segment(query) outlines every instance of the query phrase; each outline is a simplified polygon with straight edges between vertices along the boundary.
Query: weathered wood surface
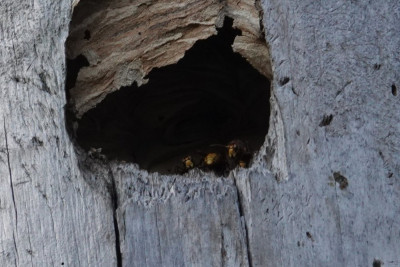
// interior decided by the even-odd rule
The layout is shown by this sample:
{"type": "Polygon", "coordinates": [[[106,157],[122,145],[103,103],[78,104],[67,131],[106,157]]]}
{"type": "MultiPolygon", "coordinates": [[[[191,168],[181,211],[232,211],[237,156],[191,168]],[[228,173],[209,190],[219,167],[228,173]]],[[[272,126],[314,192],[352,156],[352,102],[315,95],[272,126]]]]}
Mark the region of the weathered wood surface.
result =
{"type": "Polygon", "coordinates": [[[107,195],[92,189],[85,181],[77,163],[77,156],[65,130],[64,119],[65,91],[64,93],[65,65],[64,43],[67,36],[71,1],[48,1],[1,1],[0,9],[0,157],[0,266],[116,266],[115,241],[111,201],[107,195]]]}
{"type": "Polygon", "coordinates": [[[154,175],[144,175],[133,170],[128,166],[122,166],[114,165],[112,169],[117,183],[120,204],[118,214],[121,239],[121,250],[123,258],[123,266],[143,266],[143,262],[150,266],[247,266],[248,264],[245,228],[240,215],[241,209],[238,199],[237,189],[232,180],[217,179],[210,177],[199,178],[174,176],[170,177],[154,175]]]}
{"type": "Polygon", "coordinates": [[[191,265],[260,266],[372,266],[373,262],[383,261],[384,266],[399,266],[400,257],[400,99],[394,88],[399,87],[400,54],[399,16],[400,10],[398,1],[333,1],[329,2],[274,0],[263,1],[264,25],[273,63],[273,110],[275,110],[266,144],[250,169],[232,173],[230,178],[199,177],[194,173],[195,178],[159,177],[140,172],[132,165],[104,165],[76,151],[66,133],[64,122],[65,41],[67,37],[72,1],[17,1],[3,0],[0,4],[0,182],[0,266],[7,266],[117,266],[117,258],[115,240],[113,194],[117,192],[118,208],[117,213],[123,266],[191,265]],[[342,176],[348,180],[346,188],[342,176]]]}
{"type": "Polygon", "coordinates": [[[398,266],[400,262],[400,219],[398,215],[400,210],[400,96],[392,94],[392,84],[399,85],[400,64],[399,1],[339,1],[329,2],[307,1],[263,1],[266,36],[270,46],[274,70],[274,93],[279,107],[284,128],[287,169],[289,174],[287,181],[276,183],[255,171],[246,179],[240,177],[241,192],[248,201],[248,208],[244,209],[250,234],[250,249],[255,266],[372,266],[374,259],[384,262],[384,266],[398,266]],[[348,179],[348,186],[342,190],[333,178],[335,171],[348,179]],[[333,115],[330,124],[322,123],[324,116],[333,115]],[[286,76],[291,80],[283,84],[286,76]]]}

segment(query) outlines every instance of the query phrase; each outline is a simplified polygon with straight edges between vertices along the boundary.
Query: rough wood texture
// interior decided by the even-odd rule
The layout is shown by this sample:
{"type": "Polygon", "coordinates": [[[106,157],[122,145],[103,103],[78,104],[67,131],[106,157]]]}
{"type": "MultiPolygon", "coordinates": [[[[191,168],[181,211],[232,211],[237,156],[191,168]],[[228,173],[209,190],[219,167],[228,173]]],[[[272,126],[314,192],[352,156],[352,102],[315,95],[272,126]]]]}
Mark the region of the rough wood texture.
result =
{"type": "Polygon", "coordinates": [[[0,172],[0,266],[89,266],[116,266],[113,217],[110,198],[89,186],[78,167],[76,154],[64,127],[64,111],[65,99],[64,84],[65,64],[64,43],[67,37],[71,3],[67,1],[54,2],[50,1],[2,1],[0,5],[0,172]]]}
{"type": "Polygon", "coordinates": [[[67,37],[72,1],[56,1],[42,0],[30,2],[3,0],[0,5],[0,238],[0,266],[11,266],[117,266],[117,259],[113,213],[117,217],[122,257],[121,265],[155,266],[179,264],[205,266],[212,264],[230,266],[372,266],[373,262],[382,262],[385,266],[398,266],[400,262],[400,102],[398,93],[400,61],[399,5],[397,0],[359,1],[266,0],[262,2],[266,38],[269,43],[274,71],[271,126],[265,145],[249,170],[234,171],[229,179],[223,179],[192,173],[185,178],[151,176],[132,165],[106,165],[98,160],[87,158],[74,148],[65,131],[63,107],[65,103],[63,87],[65,75],[64,44],[67,37]],[[116,196],[118,208],[115,213],[116,196]]]}
{"type": "Polygon", "coordinates": [[[245,205],[245,216],[249,231],[250,249],[254,266],[372,266],[374,259],[383,262],[384,266],[398,266],[400,262],[400,219],[399,215],[400,207],[400,99],[392,93],[391,86],[399,84],[400,64],[399,6],[398,1],[335,1],[331,2],[270,0],[263,3],[266,37],[270,46],[274,72],[273,92],[279,108],[285,140],[285,153],[289,177],[286,182],[274,183],[270,176],[262,174],[265,164],[261,165],[259,170],[250,171],[248,179],[239,174],[239,183],[245,205]],[[348,186],[344,188],[341,179],[334,179],[339,173],[348,180],[348,186]]]}
{"type": "Polygon", "coordinates": [[[237,191],[232,179],[227,180],[208,177],[197,178],[192,173],[191,177],[183,178],[179,176],[166,177],[155,174],[149,175],[145,173],[132,170],[131,165],[114,165],[112,169],[120,193],[118,215],[121,237],[122,262],[124,266],[143,266],[143,262],[148,266],[183,266],[187,265],[204,266],[248,266],[245,228],[241,219],[237,191]]]}
{"type": "Polygon", "coordinates": [[[195,42],[208,37],[216,33],[216,27],[221,27],[225,16],[231,17],[235,19],[234,27],[242,31],[242,36],[234,43],[233,48],[254,64],[252,64],[271,79],[272,75],[268,49],[265,42],[260,41],[262,34],[260,29],[259,14],[254,2],[249,0],[227,1],[209,0],[205,1],[187,0],[174,1],[160,0],[138,1],[103,1],[87,0],[79,3],[75,9],[70,29],[70,33],[67,43],[67,57],[73,59],[82,54],[88,59],[90,66],[82,68],[79,73],[75,87],[71,91],[71,96],[77,116],[81,115],[104,99],[106,95],[124,86],[131,85],[134,81],[140,86],[148,81],[144,78],[152,69],[176,63],[195,42]]]}

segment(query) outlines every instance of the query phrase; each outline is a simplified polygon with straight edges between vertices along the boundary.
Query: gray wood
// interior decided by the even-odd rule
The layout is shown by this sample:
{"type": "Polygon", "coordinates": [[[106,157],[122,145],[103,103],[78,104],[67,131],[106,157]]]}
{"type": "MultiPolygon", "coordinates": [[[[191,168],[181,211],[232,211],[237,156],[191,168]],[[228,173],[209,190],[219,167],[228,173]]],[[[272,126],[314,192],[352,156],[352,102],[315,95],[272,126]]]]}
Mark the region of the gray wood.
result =
{"type": "Polygon", "coordinates": [[[133,164],[104,163],[88,156],[73,145],[66,132],[64,121],[65,42],[68,32],[72,1],[19,1],[3,0],[0,6],[0,266],[113,266],[117,265],[119,248],[123,266],[368,266],[381,261],[385,266],[400,266],[400,95],[392,93],[392,85],[399,87],[400,54],[400,7],[397,0],[359,1],[266,0],[261,2],[264,12],[263,22],[270,51],[274,75],[271,126],[265,144],[249,170],[234,170],[230,177],[222,179],[194,172],[185,177],[166,177],[141,171],[133,164]]]}
{"type": "Polygon", "coordinates": [[[249,202],[246,219],[251,225],[250,245],[254,265],[265,266],[372,266],[374,259],[384,262],[384,266],[400,266],[400,216],[400,186],[400,98],[392,94],[392,84],[399,85],[400,64],[399,1],[263,1],[264,22],[274,64],[274,92],[279,108],[284,129],[288,179],[278,184],[274,183],[259,171],[251,172],[247,180],[241,177],[242,191],[249,202]],[[339,173],[348,179],[348,187],[342,190],[334,178],[334,173],[339,173]],[[327,127],[321,124],[324,117],[333,114],[333,119],[327,127]],[[288,76],[291,80],[282,86],[279,81],[288,76]],[[265,247],[268,252],[262,251],[261,247],[265,247]],[[306,237],[308,231],[312,238],[306,237]]]}
{"type": "Polygon", "coordinates": [[[70,15],[70,1],[7,1],[0,2],[0,143],[0,266],[62,266],[107,266],[116,266],[114,226],[110,198],[94,189],[83,179],[84,175],[78,167],[76,153],[64,127],[64,111],[65,99],[64,84],[65,66],[64,43],[68,33],[68,26],[70,15]]]}
{"type": "Polygon", "coordinates": [[[118,185],[120,202],[118,217],[120,223],[121,247],[123,258],[123,266],[176,266],[248,266],[247,252],[244,225],[241,219],[236,187],[231,179],[227,180],[217,179],[210,177],[197,178],[167,177],[160,177],[153,175],[143,177],[139,174],[132,171],[129,166],[114,166],[113,173],[118,185]]]}

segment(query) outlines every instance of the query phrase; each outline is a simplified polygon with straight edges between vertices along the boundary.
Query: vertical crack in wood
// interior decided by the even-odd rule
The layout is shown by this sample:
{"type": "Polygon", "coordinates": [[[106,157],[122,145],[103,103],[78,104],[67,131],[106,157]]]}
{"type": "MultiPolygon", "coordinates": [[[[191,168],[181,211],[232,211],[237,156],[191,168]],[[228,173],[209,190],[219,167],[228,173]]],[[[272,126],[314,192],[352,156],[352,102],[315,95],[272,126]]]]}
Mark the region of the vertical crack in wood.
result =
{"type": "Polygon", "coordinates": [[[113,211],[113,220],[115,235],[115,246],[117,262],[117,267],[122,267],[122,256],[120,244],[120,236],[117,217],[118,201],[118,194],[117,192],[115,180],[110,166],[109,171],[109,172],[111,180],[110,189],[109,188],[110,193],[113,211]]]}
{"type": "Polygon", "coordinates": [[[14,246],[16,253],[16,260],[15,265],[17,266],[18,255],[18,251],[15,238],[15,232],[17,229],[18,223],[18,216],[16,205],[14,190],[13,183],[11,167],[10,162],[9,149],[8,145],[7,132],[6,128],[5,117],[3,117],[3,125],[4,129],[5,141],[7,157],[7,161],[9,173],[10,183],[11,192],[13,204],[15,216],[15,231],[14,230],[13,233],[13,238],[14,246]]]}
{"type": "Polygon", "coordinates": [[[245,237],[246,247],[248,262],[248,266],[251,267],[253,266],[252,262],[252,258],[250,246],[250,240],[249,233],[245,217],[244,210],[243,202],[242,197],[240,193],[239,189],[237,185],[236,178],[233,178],[235,188],[236,188],[237,197],[238,201],[238,207],[240,219],[241,219],[244,227],[244,231],[245,237]]]}
{"type": "Polygon", "coordinates": [[[18,266],[17,261],[18,263],[19,259],[17,247],[16,243],[15,234],[13,230],[13,242],[16,253],[16,256],[14,260],[15,264],[15,266],[18,266]]]}
{"type": "Polygon", "coordinates": [[[18,222],[17,211],[15,197],[13,183],[11,167],[10,162],[9,150],[8,143],[6,126],[5,122],[5,118],[3,116],[4,127],[5,141],[7,156],[7,161],[9,173],[10,183],[10,185],[12,197],[14,209],[15,214],[16,226],[17,228],[18,222]]]}
{"type": "Polygon", "coordinates": [[[226,266],[226,255],[225,244],[224,231],[222,223],[221,226],[221,266],[226,266]]]}

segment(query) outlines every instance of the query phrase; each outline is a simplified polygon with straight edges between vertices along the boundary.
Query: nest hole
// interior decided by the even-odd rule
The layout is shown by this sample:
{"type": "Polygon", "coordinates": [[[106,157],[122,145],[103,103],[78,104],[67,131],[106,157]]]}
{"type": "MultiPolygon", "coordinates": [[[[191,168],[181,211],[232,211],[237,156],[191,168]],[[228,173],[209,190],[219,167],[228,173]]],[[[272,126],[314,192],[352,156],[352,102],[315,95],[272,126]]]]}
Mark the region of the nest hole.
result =
{"type": "MultiPolygon", "coordinates": [[[[108,95],[101,103],[84,114],[75,127],[77,143],[86,150],[101,148],[101,153],[110,159],[137,163],[141,169],[164,174],[183,173],[187,171],[184,158],[190,156],[193,167],[213,171],[220,175],[225,175],[238,165],[248,167],[251,162],[251,158],[260,148],[264,142],[268,129],[270,106],[269,102],[270,86],[269,80],[255,69],[242,57],[233,51],[231,46],[235,38],[241,32],[232,28],[232,19],[227,18],[222,28],[218,29],[218,34],[204,40],[197,41],[181,60],[175,64],[152,70],[147,77],[150,82],[139,87],[133,84],[108,95]],[[247,157],[243,165],[237,160],[233,162],[227,146],[233,140],[240,140],[240,145],[245,146],[247,157]],[[206,164],[205,158],[211,154],[217,154],[220,164],[214,168],[206,164]]],[[[69,60],[67,66],[67,90],[72,87],[80,67],[88,65],[81,55],[78,60],[73,61],[69,60]]]]}

